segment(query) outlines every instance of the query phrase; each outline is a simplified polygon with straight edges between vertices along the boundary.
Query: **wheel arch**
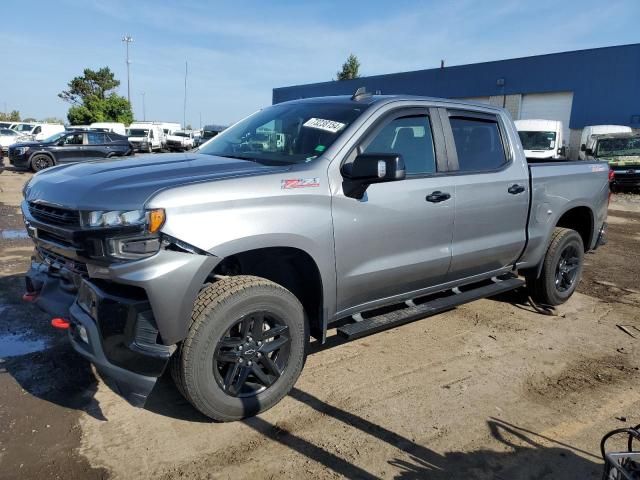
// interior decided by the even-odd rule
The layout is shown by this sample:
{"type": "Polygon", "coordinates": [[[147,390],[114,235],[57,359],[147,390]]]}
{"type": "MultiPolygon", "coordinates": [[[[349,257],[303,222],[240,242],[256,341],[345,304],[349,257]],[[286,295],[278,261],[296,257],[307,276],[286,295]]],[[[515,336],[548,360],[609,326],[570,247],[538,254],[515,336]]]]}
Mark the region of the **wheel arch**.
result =
{"type": "Polygon", "coordinates": [[[321,342],[324,338],[326,327],[326,317],[324,309],[324,295],[322,275],[317,263],[310,254],[299,248],[287,246],[272,246],[242,251],[227,256],[214,268],[213,275],[252,275],[268,279],[282,286],[292,292],[302,304],[308,317],[311,334],[321,342]]]}
{"type": "Polygon", "coordinates": [[[556,223],[556,227],[568,228],[576,231],[581,236],[584,246],[585,252],[589,250],[593,241],[595,217],[591,208],[585,205],[581,205],[577,206],[574,206],[568,209],[561,215],[556,223]]]}

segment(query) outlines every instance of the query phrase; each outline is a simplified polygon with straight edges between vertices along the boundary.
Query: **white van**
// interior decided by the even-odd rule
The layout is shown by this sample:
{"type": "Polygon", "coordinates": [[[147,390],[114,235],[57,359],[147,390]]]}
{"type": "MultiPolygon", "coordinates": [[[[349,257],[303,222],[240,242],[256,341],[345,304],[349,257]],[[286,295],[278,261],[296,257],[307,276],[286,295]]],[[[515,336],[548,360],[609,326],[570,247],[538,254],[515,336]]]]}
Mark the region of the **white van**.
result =
{"type": "Polygon", "coordinates": [[[40,124],[36,124],[32,129],[27,135],[32,139],[36,141],[41,141],[47,139],[55,134],[63,132],[66,130],[64,125],[58,124],[49,124],[44,123],[40,124]]]}
{"type": "Polygon", "coordinates": [[[163,147],[164,132],[160,126],[144,122],[134,122],[129,127],[126,132],[130,142],[136,151],[146,152],[150,153],[154,151],[160,151],[163,147]]]}
{"type": "Polygon", "coordinates": [[[594,149],[596,140],[595,135],[609,134],[614,133],[631,133],[632,129],[628,126],[612,125],[596,125],[584,127],[581,136],[579,158],[584,161],[587,157],[591,156],[590,152],[594,149]]]}
{"type": "Polygon", "coordinates": [[[124,123],[112,122],[95,122],[90,125],[90,129],[98,130],[106,132],[111,132],[122,135],[126,135],[126,129],[124,123]]]}
{"type": "Polygon", "coordinates": [[[529,119],[525,120],[516,120],[515,123],[525,154],[526,158],[540,160],[558,160],[565,159],[567,149],[563,135],[563,125],[561,121],[554,120],[534,119],[529,119]]]}

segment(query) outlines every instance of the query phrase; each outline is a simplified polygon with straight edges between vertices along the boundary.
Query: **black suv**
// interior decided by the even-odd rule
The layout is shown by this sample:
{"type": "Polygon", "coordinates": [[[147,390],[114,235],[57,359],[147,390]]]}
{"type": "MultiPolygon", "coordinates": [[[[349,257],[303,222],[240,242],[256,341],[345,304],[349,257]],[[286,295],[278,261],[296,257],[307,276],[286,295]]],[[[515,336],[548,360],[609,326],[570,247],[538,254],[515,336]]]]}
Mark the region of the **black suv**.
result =
{"type": "Polygon", "coordinates": [[[31,142],[17,143],[9,147],[9,160],[12,165],[19,168],[28,168],[37,171],[62,163],[78,162],[100,158],[129,155],[133,154],[133,148],[127,137],[110,132],[90,131],[66,131],[52,136],[40,142],[31,142]]]}

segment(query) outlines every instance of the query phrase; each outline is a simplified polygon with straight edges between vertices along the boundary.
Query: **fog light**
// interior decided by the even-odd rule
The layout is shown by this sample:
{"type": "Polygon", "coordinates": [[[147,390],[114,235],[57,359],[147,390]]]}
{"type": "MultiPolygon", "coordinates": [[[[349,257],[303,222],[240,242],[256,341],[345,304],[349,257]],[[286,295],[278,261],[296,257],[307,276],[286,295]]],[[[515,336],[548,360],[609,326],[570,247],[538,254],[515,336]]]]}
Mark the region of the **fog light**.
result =
{"type": "Polygon", "coordinates": [[[89,344],[89,340],[88,337],[87,332],[84,326],[79,326],[78,331],[78,333],[80,337],[85,343],[89,344]]]}

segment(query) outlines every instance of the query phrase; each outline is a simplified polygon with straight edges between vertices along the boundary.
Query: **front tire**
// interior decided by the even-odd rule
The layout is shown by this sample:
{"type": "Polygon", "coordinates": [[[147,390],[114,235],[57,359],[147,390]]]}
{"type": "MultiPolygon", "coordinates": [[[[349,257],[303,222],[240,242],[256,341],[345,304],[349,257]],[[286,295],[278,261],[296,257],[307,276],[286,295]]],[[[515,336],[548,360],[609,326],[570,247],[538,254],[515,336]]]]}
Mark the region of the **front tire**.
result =
{"type": "Polygon", "coordinates": [[[31,164],[31,169],[35,172],[41,171],[54,165],[54,161],[49,155],[43,154],[37,154],[32,157],[30,164],[31,164]]]}
{"type": "Polygon", "coordinates": [[[535,279],[535,274],[526,277],[527,286],[532,298],[539,303],[554,306],[564,303],[571,297],[580,281],[583,267],[584,253],[584,245],[581,237],[575,230],[557,227],[553,231],[551,241],[543,261],[543,267],[539,277],[535,279]]]}
{"type": "Polygon", "coordinates": [[[308,337],[308,324],[303,307],[293,294],[278,284],[259,277],[249,276],[234,276],[220,280],[204,288],[195,302],[190,330],[172,360],[171,372],[178,388],[188,401],[203,414],[217,421],[234,421],[263,412],[279,402],[291,389],[297,380],[304,364],[308,337]]]}

